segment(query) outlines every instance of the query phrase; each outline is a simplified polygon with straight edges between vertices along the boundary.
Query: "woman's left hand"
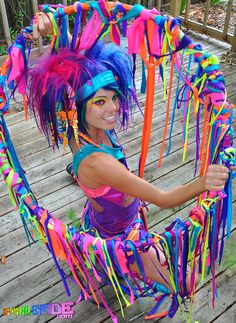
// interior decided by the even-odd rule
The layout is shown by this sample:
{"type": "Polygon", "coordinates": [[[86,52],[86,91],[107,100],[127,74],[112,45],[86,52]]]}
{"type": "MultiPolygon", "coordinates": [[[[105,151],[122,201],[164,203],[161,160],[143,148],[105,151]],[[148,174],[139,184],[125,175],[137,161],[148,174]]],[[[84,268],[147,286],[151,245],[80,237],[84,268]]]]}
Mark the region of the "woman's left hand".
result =
{"type": "Polygon", "coordinates": [[[48,34],[52,34],[53,30],[51,22],[47,14],[43,12],[38,12],[35,17],[33,24],[33,38],[35,39],[39,38],[40,34],[41,36],[45,36],[48,34]]]}

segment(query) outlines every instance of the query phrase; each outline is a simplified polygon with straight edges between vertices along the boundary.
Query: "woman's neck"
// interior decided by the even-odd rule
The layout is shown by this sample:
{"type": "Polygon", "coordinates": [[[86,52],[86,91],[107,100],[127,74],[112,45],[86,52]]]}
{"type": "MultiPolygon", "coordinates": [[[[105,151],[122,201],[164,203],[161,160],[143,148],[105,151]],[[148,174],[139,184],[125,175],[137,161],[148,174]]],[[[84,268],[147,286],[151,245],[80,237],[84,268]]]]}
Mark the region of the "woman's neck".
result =
{"type": "Polygon", "coordinates": [[[107,142],[107,136],[105,132],[105,130],[96,128],[89,128],[88,132],[89,136],[89,137],[94,143],[99,144],[106,144],[107,142]]]}

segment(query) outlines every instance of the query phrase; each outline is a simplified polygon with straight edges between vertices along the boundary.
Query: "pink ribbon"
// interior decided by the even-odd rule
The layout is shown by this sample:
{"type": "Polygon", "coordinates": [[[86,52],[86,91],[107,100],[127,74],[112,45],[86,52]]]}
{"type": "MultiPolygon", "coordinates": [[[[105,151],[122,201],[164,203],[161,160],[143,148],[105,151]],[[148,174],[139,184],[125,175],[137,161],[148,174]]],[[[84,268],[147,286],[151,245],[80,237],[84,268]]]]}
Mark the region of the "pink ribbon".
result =
{"type": "Polygon", "coordinates": [[[18,90],[21,95],[24,95],[26,91],[26,80],[24,74],[25,66],[23,57],[21,51],[18,47],[14,46],[13,46],[10,53],[12,64],[10,73],[8,79],[8,86],[12,80],[16,80],[14,81],[18,83],[18,90]]]}

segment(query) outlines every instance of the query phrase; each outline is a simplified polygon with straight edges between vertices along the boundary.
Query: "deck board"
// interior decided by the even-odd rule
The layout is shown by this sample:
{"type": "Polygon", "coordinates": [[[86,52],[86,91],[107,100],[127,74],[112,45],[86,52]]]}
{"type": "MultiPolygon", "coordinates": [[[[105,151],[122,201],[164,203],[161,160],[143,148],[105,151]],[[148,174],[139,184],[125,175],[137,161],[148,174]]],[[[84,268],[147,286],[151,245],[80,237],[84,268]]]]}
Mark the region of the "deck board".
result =
{"type": "MultiPolygon", "coordinates": [[[[53,263],[45,249],[41,250],[38,245],[28,246],[20,218],[17,212],[12,208],[1,180],[0,187],[1,208],[0,213],[0,255],[7,255],[7,261],[6,265],[0,265],[0,310],[4,307],[10,307],[68,301],[61,282],[53,263]]],[[[62,152],[58,151],[53,154],[48,148],[47,142],[38,131],[33,121],[26,123],[22,112],[7,116],[7,121],[17,153],[25,170],[32,189],[42,206],[46,207],[57,217],[68,223],[65,213],[74,208],[80,215],[85,198],[80,190],[64,170],[66,165],[71,159],[71,154],[67,151],[64,156],[62,152]]],[[[163,100],[162,86],[156,86],[156,92],[155,96],[157,107],[154,114],[152,134],[145,175],[146,179],[161,188],[167,189],[176,185],[186,183],[192,180],[194,171],[195,131],[193,122],[190,123],[188,156],[185,164],[181,162],[182,152],[182,141],[180,116],[176,116],[176,126],[173,133],[173,148],[169,156],[163,159],[163,165],[161,169],[157,169],[157,164],[163,131],[163,123],[165,119],[165,106],[163,100]]],[[[235,266],[228,267],[218,268],[219,299],[215,310],[211,309],[210,278],[206,279],[204,285],[200,286],[196,296],[196,303],[192,317],[200,322],[209,323],[215,320],[218,323],[223,322],[232,322],[235,317],[235,307],[236,289],[235,285],[236,273],[235,266]]],[[[133,117],[133,121],[127,134],[118,136],[125,148],[128,162],[132,171],[137,172],[137,164],[140,145],[142,117],[140,113],[136,112],[133,117]]],[[[161,210],[153,205],[149,205],[148,220],[150,229],[160,232],[178,216],[186,218],[195,201],[189,201],[180,208],[165,210],[161,210]]],[[[104,290],[107,298],[113,310],[118,312],[119,322],[144,322],[144,316],[151,307],[151,300],[145,299],[143,303],[136,299],[134,306],[125,309],[126,319],[121,317],[118,303],[110,286],[104,286],[104,290]]],[[[102,309],[98,310],[96,306],[88,302],[83,302],[75,306],[76,312],[72,322],[110,322],[109,316],[106,311],[102,309]]],[[[235,67],[224,64],[222,70],[225,76],[228,95],[231,102],[236,101],[236,86],[235,67]]],[[[206,51],[215,53],[219,57],[228,50],[229,46],[202,36],[194,40],[202,44],[206,51]]],[[[17,318],[17,322],[48,322],[57,320],[46,314],[41,316],[17,318]]],[[[71,299],[75,301],[78,296],[78,290],[75,286],[71,286],[71,299]]],[[[232,236],[236,241],[236,220],[234,216],[232,230],[232,236]]],[[[142,107],[144,103],[144,95],[138,95],[142,107]]],[[[8,322],[7,317],[0,317],[0,323],[8,322]]],[[[235,213],[236,196],[233,196],[233,204],[235,213]]],[[[182,322],[180,316],[172,321],[182,322]]],[[[136,81],[140,84],[140,72],[136,81]]],[[[173,94],[176,87],[176,79],[173,86],[173,94]]],[[[136,68],[140,71],[140,65],[136,68]]],[[[236,187],[234,181],[234,193],[236,187]]],[[[161,320],[165,323],[169,320],[161,320]]]]}

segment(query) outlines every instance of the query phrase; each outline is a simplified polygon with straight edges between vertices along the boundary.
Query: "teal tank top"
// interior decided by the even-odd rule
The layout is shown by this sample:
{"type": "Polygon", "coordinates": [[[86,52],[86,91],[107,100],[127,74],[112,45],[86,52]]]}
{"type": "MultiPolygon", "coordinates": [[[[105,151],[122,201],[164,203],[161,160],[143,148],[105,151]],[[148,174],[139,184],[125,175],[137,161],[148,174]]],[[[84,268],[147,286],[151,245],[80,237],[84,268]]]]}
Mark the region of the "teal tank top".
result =
{"type": "Polygon", "coordinates": [[[114,147],[105,146],[107,145],[100,144],[101,148],[97,147],[92,144],[88,144],[83,146],[74,154],[73,159],[73,167],[74,173],[77,177],[77,171],[80,164],[84,158],[91,154],[95,152],[100,152],[108,154],[112,156],[117,160],[121,160],[123,164],[127,167],[127,166],[124,155],[122,146],[118,144],[114,138],[109,131],[105,131],[107,135],[113,146],[114,147]]]}

